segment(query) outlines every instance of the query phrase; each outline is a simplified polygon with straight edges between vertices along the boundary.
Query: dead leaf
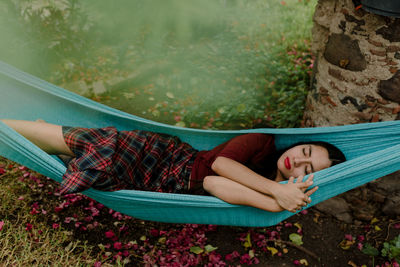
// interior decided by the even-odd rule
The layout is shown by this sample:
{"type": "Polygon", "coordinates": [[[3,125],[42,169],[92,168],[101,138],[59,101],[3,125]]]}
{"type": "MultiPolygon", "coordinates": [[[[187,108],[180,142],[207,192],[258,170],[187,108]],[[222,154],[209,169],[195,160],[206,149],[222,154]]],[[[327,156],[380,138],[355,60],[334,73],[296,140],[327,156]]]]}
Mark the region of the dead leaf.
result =
{"type": "Polygon", "coordinates": [[[294,226],[296,226],[300,231],[302,229],[302,225],[301,224],[296,222],[295,224],[294,222],[294,226]]]}
{"type": "Polygon", "coordinates": [[[348,240],[344,239],[346,240],[342,240],[339,244],[339,245],[343,250],[347,250],[355,243],[354,239],[353,241],[348,240]]]}
{"type": "Polygon", "coordinates": [[[349,64],[349,60],[347,59],[343,59],[341,61],[340,59],[339,65],[343,68],[347,68],[345,67],[349,64]]]}
{"type": "Polygon", "coordinates": [[[205,246],[205,251],[208,253],[218,249],[218,247],[213,247],[213,246],[209,244],[205,246]]]}
{"type": "Polygon", "coordinates": [[[152,114],[154,117],[159,117],[160,115],[160,111],[158,110],[154,110],[153,109],[152,114]]]}
{"type": "Polygon", "coordinates": [[[348,265],[352,266],[353,267],[358,267],[358,265],[354,263],[354,262],[350,260],[349,262],[348,260],[348,265]]]}
{"type": "Polygon", "coordinates": [[[267,247],[267,248],[271,253],[272,257],[273,256],[278,253],[278,250],[276,248],[272,247],[267,247]]]}
{"type": "Polygon", "coordinates": [[[244,243],[243,244],[244,247],[247,248],[252,247],[251,238],[250,233],[247,233],[246,239],[244,243]]]}
{"type": "Polygon", "coordinates": [[[250,259],[254,258],[255,254],[254,255],[254,250],[250,250],[248,254],[249,254],[250,259]]]}
{"type": "Polygon", "coordinates": [[[313,220],[315,223],[319,223],[319,219],[320,215],[319,213],[315,213],[314,216],[313,220]]]}
{"type": "Polygon", "coordinates": [[[182,121],[180,121],[176,123],[175,126],[181,127],[185,127],[187,125],[182,121]]]}
{"type": "Polygon", "coordinates": [[[372,224],[379,222],[379,219],[375,218],[374,217],[371,221],[371,225],[372,224]]]}
{"type": "Polygon", "coordinates": [[[73,245],[73,242],[71,242],[65,247],[65,251],[67,252],[70,251],[73,245]]]}
{"type": "Polygon", "coordinates": [[[123,96],[127,99],[133,99],[135,96],[135,94],[133,93],[123,93],[123,96]]]}
{"type": "Polygon", "coordinates": [[[303,244],[302,237],[302,236],[296,233],[293,233],[289,235],[289,239],[295,244],[300,246],[301,245],[303,244]]]}
{"type": "Polygon", "coordinates": [[[299,263],[300,261],[300,265],[301,264],[305,266],[308,266],[309,265],[307,260],[305,259],[300,259],[299,263]]]}
{"type": "Polygon", "coordinates": [[[169,92],[167,92],[166,95],[167,97],[173,99],[174,97],[173,93],[169,92]]]}
{"type": "Polygon", "coordinates": [[[195,253],[197,255],[201,254],[201,253],[205,251],[201,248],[197,246],[194,246],[190,248],[190,252],[195,253]]]}

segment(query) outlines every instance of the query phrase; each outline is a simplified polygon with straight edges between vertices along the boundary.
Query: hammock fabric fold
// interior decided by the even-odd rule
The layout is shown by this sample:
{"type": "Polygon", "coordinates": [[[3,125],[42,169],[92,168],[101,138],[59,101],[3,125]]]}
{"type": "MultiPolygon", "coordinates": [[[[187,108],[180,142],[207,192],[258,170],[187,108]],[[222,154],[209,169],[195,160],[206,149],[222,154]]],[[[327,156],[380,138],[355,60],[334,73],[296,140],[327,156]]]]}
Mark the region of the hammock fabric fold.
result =
{"type": "MultiPolygon", "coordinates": [[[[400,121],[394,121],[331,127],[287,129],[260,129],[229,131],[210,131],[176,127],[155,122],[134,116],[87,99],[23,72],[0,61],[0,118],[31,120],[42,119],[54,124],[87,127],[99,127],[114,126],[120,130],[140,129],[176,135],[197,149],[210,149],[221,143],[226,141],[237,135],[252,132],[275,134],[277,149],[283,148],[300,141],[325,141],[334,144],[344,152],[349,161],[315,173],[314,184],[320,187],[312,198],[313,205],[344,192],[400,169],[400,121]]],[[[274,225],[294,214],[286,211],[273,213],[250,207],[229,204],[215,197],[126,190],[111,192],[104,192],[91,189],[83,193],[117,211],[140,219],[176,223],[189,223],[246,226],[267,226],[274,225]]],[[[56,157],[49,155],[0,121],[0,155],[30,168],[59,182],[66,168],[56,157]]]]}

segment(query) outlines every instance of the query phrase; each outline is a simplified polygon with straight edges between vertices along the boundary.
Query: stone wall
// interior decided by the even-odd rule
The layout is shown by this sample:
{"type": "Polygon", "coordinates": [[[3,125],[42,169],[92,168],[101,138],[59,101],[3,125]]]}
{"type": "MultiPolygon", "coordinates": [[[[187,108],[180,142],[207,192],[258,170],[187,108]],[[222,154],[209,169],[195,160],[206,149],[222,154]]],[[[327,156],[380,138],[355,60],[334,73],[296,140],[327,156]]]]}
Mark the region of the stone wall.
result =
{"type": "MultiPolygon", "coordinates": [[[[391,18],[372,14],[360,9],[356,10],[351,0],[319,0],[314,16],[313,39],[312,49],[316,57],[310,93],[308,97],[304,121],[306,127],[339,125],[400,119],[400,19],[391,18]]],[[[352,191],[318,205],[317,208],[333,214],[342,220],[350,222],[354,219],[363,220],[369,220],[374,216],[378,216],[381,212],[392,215],[400,215],[400,173],[395,173],[352,191]]]]}

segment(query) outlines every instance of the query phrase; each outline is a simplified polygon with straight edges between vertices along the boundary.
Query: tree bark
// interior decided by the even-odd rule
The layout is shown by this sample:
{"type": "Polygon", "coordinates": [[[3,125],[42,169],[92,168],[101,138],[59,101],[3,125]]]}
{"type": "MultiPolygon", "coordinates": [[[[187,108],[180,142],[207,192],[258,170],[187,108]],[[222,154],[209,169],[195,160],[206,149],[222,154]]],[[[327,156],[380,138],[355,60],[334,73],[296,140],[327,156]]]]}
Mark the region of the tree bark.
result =
{"type": "Polygon", "coordinates": [[[353,124],[355,123],[394,120],[399,112],[400,94],[400,73],[399,69],[400,57],[400,19],[396,19],[372,14],[359,9],[355,10],[352,0],[319,0],[314,16],[313,39],[312,48],[316,56],[316,63],[314,69],[314,77],[311,85],[312,89],[308,97],[305,115],[305,127],[353,124]]]}
{"type": "MultiPolygon", "coordinates": [[[[311,85],[311,90],[308,96],[303,123],[307,127],[342,125],[400,119],[400,19],[381,16],[366,12],[362,9],[356,9],[352,0],[319,0],[314,15],[313,39],[312,48],[316,58],[311,85]]],[[[348,202],[352,211],[351,215],[360,220],[369,220],[371,215],[361,211],[366,210],[375,216],[382,212],[392,215],[400,215],[400,190],[390,191],[383,189],[388,187],[384,185],[395,179],[399,181],[400,175],[396,173],[371,183],[362,188],[340,196],[348,202]],[[397,204],[397,210],[393,209],[397,204]],[[391,211],[386,213],[385,209],[391,211]]]]}

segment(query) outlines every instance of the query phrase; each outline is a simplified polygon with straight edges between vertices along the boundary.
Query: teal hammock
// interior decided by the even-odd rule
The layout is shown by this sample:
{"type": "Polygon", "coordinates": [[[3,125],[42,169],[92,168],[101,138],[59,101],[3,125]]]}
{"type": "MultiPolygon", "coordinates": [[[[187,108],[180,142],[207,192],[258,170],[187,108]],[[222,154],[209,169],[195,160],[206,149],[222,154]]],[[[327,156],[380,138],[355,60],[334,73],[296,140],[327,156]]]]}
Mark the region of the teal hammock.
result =
{"type": "MultiPolygon", "coordinates": [[[[331,127],[287,129],[261,129],[226,131],[217,131],[182,128],[163,124],[137,117],[95,102],[39,79],[0,61],[0,118],[31,120],[42,119],[54,124],[87,127],[99,127],[114,126],[120,130],[140,129],[165,133],[177,136],[198,150],[207,150],[238,135],[253,132],[275,134],[277,148],[281,149],[299,141],[325,141],[333,144],[342,150],[349,161],[315,173],[314,184],[320,187],[312,197],[313,205],[400,169],[400,122],[394,121],[331,127]]],[[[83,193],[112,209],[137,218],[162,222],[208,224],[243,226],[273,226],[294,214],[287,211],[276,213],[268,212],[250,207],[229,204],[215,197],[205,196],[125,190],[113,192],[105,192],[89,189],[83,193]]],[[[0,155],[25,166],[59,182],[66,168],[55,156],[50,156],[0,121],[0,155]]]]}

